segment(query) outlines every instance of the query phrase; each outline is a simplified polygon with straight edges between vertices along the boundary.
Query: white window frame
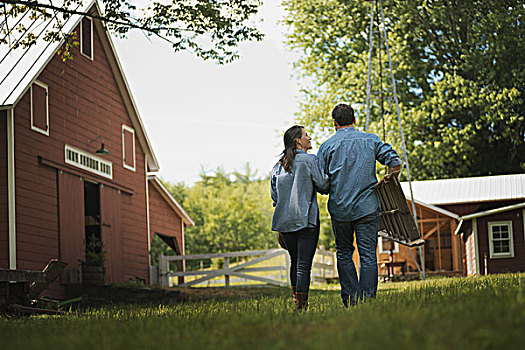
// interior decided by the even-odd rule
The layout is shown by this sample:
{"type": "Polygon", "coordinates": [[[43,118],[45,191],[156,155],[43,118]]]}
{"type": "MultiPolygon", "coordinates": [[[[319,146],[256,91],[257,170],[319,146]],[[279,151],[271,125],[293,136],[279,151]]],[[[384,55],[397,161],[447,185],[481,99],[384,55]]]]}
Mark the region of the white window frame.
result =
{"type": "Polygon", "coordinates": [[[500,221],[496,222],[488,222],[488,228],[489,248],[490,258],[513,258],[514,256],[513,230],[512,229],[512,221],[500,221]],[[494,248],[492,230],[492,226],[501,226],[504,225],[508,226],[509,230],[509,253],[494,253],[494,248]]]}
{"type": "MultiPolygon", "coordinates": [[[[383,251],[383,243],[382,241],[384,237],[380,236],[378,238],[379,254],[389,254],[390,252],[390,250],[385,251],[384,249],[383,251]]],[[[398,243],[394,241],[394,250],[391,252],[395,253],[399,253],[399,243],[398,243]]]]}
{"type": "Polygon", "coordinates": [[[93,19],[88,17],[83,17],[80,22],[80,53],[85,57],[93,61],[94,57],[94,53],[93,30],[93,19]],[[91,55],[89,56],[83,52],[83,29],[82,21],[85,18],[89,20],[90,22],[91,47],[90,48],[91,50],[91,55]]]}
{"type": "Polygon", "coordinates": [[[48,85],[43,83],[39,81],[34,81],[30,88],[30,105],[31,125],[31,129],[34,131],[38,132],[47,136],[49,136],[49,98],[48,89],[49,91],[48,85]],[[46,122],[47,130],[45,130],[41,129],[33,124],[33,85],[36,85],[35,84],[44,89],[45,89],[46,93],[46,122]]]}
{"type": "Polygon", "coordinates": [[[122,127],[122,155],[123,167],[127,169],[132,171],[136,171],[136,165],[135,144],[135,131],[134,129],[123,124],[122,127]],[[126,149],[124,132],[126,131],[130,132],[132,133],[133,147],[133,167],[130,166],[126,164],[125,157],[125,153],[126,149]]]}

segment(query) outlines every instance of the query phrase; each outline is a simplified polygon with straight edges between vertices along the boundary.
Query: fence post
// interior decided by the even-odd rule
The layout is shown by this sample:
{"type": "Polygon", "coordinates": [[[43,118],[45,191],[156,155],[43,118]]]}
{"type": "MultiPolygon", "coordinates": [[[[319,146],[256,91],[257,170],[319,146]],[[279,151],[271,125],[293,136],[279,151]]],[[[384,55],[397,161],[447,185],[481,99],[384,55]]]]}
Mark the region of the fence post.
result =
{"type": "MultiPolygon", "coordinates": [[[[225,287],[230,287],[230,277],[226,272],[225,275],[225,287]]],[[[224,269],[227,270],[229,269],[229,257],[225,257],[224,260],[224,269]]]]}
{"type": "Polygon", "coordinates": [[[159,275],[160,285],[164,287],[169,287],[169,279],[167,275],[169,271],[169,263],[165,257],[164,255],[160,254],[158,258],[159,264],[159,275]]]}
{"type": "MultiPolygon", "coordinates": [[[[331,252],[332,254],[332,264],[333,268],[332,273],[332,278],[334,278],[336,277],[336,273],[338,273],[337,267],[337,263],[336,252],[331,252]]],[[[337,275],[338,277],[338,274],[337,275]]]]}
{"type": "Polygon", "coordinates": [[[285,263],[286,275],[286,281],[288,286],[292,285],[291,284],[290,271],[290,259],[289,254],[287,250],[283,250],[284,252],[285,263]]]}

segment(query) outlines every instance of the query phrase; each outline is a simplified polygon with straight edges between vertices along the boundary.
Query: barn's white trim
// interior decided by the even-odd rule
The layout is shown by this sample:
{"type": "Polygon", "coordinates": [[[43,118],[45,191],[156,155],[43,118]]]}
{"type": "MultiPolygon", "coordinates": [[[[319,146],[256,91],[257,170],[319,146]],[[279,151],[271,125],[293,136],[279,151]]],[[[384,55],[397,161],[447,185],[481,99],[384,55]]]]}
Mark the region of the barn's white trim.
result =
{"type": "Polygon", "coordinates": [[[65,163],[69,164],[92,173],[99,175],[106,178],[111,179],[113,174],[112,162],[106,160],[74,147],[66,144],[64,148],[64,155],[65,163]]]}
{"type": "Polygon", "coordinates": [[[523,209],[522,212],[522,219],[523,227],[524,239],[524,243],[525,241],[525,209],[523,209]]]}
{"type": "Polygon", "coordinates": [[[32,130],[43,134],[47,136],[49,136],[49,98],[48,89],[49,91],[48,85],[43,83],[39,81],[34,81],[30,88],[30,110],[31,128],[32,130]],[[46,130],[41,129],[33,124],[34,120],[33,119],[33,85],[37,85],[45,89],[46,95],[46,130]]]}
{"type": "Polygon", "coordinates": [[[122,155],[123,167],[129,170],[134,171],[136,170],[136,166],[135,143],[135,131],[134,129],[123,124],[122,127],[122,155]],[[126,130],[132,134],[132,140],[133,146],[132,144],[133,156],[133,166],[126,164],[126,159],[125,157],[126,153],[125,132],[126,130]]]}
{"type": "Polygon", "coordinates": [[[14,109],[7,110],[7,146],[8,190],[8,207],[9,245],[9,269],[17,269],[16,239],[16,220],[15,185],[15,148],[14,139],[15,135],[14,130],[15,126],[14,119],[14,109]]]}
{"type": "MultiPolygon", "coordinates": [[[[0,45],[0,55],[7,58],[0,63],[0,71],[10,72],[0,84],[0,110],[7,110],[13,108],[29,89],[32,83],[40,74],[55,55],[65,41],[49,42],[39,37],[36,44],[25,50],[16,50],[6,45],[0,45]]],[[[159,165],[141,119],[130,89],[109,33],[101,21],[92,21],[94,35],[96,30],[100,38],[102,48],[107,56],[108,60],[132,123],[137,133],[137,138],[145,153],[149,155],[148,160],[148,171],[159,171],[159,165]]],[[[57,23],[57,18],[42,18],[36,23],[43,28],[55,25],[60,26],[63,33],[71,33],[81,21],[82,16],[74,14],[65,23],[57,23]]],[[[81,2],[75,10],[81,12],[93,10],[95,14],[102,13],[99,6],[95,0],[88,0],[85,2],[81,2]]],[[[14,38],[18,39],[23,34],[11,29],[11,35],[15,35],[14,38]]],[[[26,18],[27,23],[24,19],[23,24],[29,27],[34,21],[26,18]]],[[[19,17],[12,20],[17,21],[19,17]]]]}
{"type": "Polygon", "coordinates": [[[93,29],[93,19],[85,16],[80,20],[79,24],[80,30],[80,50],[79,50],[81,54],[82,55],[92,61],[94,60],[94,45],[93,38],[94,40],[93,29]],[[90,55],[87,54],[83,52],[83,28],[82,21],[87,18],[90,22],[90,32],[91,40],[90,55]]]}
{"type": "Polygon", "coordinates": [[[148,155],[145,155],[145,160],[144,164],[145,168],[144,170],[145,180],[145,185],[146,207],[146,211],[147,217],[146,215],[147,226],[148,258],[148,264],[150,268],[152,264],[151,259],[151,242],[152,236],[151,238],[150,220],[150,216],[149,195],[149,188],[147,170],[147,161],[148,155]]]}

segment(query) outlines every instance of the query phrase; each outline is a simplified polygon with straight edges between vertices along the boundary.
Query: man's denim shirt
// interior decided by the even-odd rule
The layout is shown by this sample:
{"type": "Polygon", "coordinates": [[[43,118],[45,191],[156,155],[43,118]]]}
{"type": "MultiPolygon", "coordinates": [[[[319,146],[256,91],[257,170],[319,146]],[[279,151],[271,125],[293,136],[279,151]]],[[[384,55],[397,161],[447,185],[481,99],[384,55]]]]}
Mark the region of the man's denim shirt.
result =
{"type": "Polygon", "coordinates": [[[274,203],[275,209],[272,222],[272,230],[280,232],[293,232],[308,227],[314,227],[318,225],[319,213],[317,201],[316,190],[328,192],[329,178],[321,169],[318,158],[301,150],[297,150],[291,173],[286,172],[282,165],[278,163],[273,167],[271,177],[271,197],[274,203]]]}
{"type": "Polygon", "coordinates": [[[318,154],[320,165],[330,178],[328,210],[332,218],[338,221],[353,221],[379,211],[379,200],[373,185],[377,184],[376,171],[376,160],[382,164],[391,167],[395,167],[402,164],[401,160],[390,144],[383,143],[377,135],[358,131],[352,127],[338,129],[334,135],[321,145],[318,154]]]}

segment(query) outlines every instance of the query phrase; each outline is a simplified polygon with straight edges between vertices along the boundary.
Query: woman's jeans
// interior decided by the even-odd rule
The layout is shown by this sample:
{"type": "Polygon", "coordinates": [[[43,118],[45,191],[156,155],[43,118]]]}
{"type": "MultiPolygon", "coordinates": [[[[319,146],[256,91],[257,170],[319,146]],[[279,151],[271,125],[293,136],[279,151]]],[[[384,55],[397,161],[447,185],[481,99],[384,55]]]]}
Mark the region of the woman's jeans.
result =
{"type": "Polygon", "coordinates": [[[378,280],[378,269],[376,252],[378,239],[378,231],[379,215],[375,213],[353,221],[338,221],[332,218],[332,225],[335,237],[337,254],[337,266],[341,288],[341,296],[344,302],[350,301],[350,304],[355,304],[358,299],[362,300],[367,298],[376,296],[378,280]],[[358,278],[352,257],[354,252],[354,231],[356,239],[359,256],[360,273],[358,278]]]}
{"type": "Polygon", "coordinates": [[[290,271],[290,275],[291,285],[296,287],[296,292],[308,292],[310,283],[310,275],[313,258],[315,253],[319,237],[319,226],[309,228],[305,228],[298,231],[283,233],[281,235],[286,245],[286,249],[289,253],[291,262],[290,271]]]}

